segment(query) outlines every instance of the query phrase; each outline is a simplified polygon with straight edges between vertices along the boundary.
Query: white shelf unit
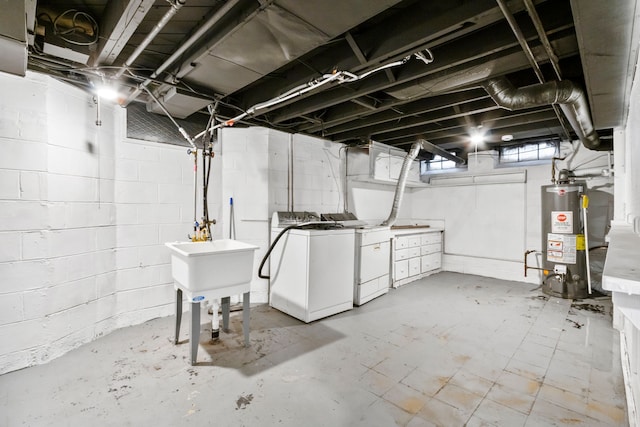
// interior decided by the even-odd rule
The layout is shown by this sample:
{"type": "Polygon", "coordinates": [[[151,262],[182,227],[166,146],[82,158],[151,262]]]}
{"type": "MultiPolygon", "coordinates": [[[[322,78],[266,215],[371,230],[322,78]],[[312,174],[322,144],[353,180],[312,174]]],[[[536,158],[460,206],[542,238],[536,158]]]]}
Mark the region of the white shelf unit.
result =
{"type": "Polygon", "coordinates": [[[395,288],[422,278],[434,273],[440,271],[442,262],[442,230],[416,231],[407,232],[404,229],[403,232],[395,234],[392,240],[392,286],[395,288]]]}
{"type": "MultiPolygon", "coordinates": [[[[404,150],[384,144],[372,141],[366,148],[349,148],[347,156],[347,174],[348,178],[354,181],[368,182],[380,184],[392,185],[396,185],[405,158],[407,154],[404,150]]],[[[420,180],[420,163],[417,159],[411,162],[406,185],[409,187],[423,187],[427,185],[420,180]]]]}

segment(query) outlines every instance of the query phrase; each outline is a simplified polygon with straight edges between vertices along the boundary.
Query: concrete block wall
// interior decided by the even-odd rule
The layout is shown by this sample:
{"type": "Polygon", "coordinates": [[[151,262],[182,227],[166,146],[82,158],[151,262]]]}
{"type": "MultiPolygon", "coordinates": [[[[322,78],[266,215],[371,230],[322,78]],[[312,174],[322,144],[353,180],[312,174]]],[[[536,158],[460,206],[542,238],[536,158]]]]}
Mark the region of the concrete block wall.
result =
{"type": "Polygon", "coordinates": [[[310,211],[321,213],[342,212],[344,204],[344,165],[345,155],[343,145],[322,139],[300,134],[294,134],[292,143],[293,155],[293,208],[297,211],[310,211]]]}
{"type": "Polygon", "coordinates": [[[0,202],[0,278],[0,304],[3,314],[0,320],[0,339],[4,340],[0,353],[0,373],[46,361],[92,339],[101,332],[100,324],[109,316],[99,309],[106,286],[113,274],[115,255],[113,248],[115,216],[112,185],[114,176],[114,109],[107,106],[102,110],[103,128],[94,126],[96,109],[91,98],[83,92],[51,79],[31,73],[27,78],[0,75],[0,89],[3,94],[0,104],[0,173],[2,179],[0,202]]]}
{"type": "MultiPolygon", "coordinates": [[[[39,74],[29,73],[26,78],[0,74],[0,199],[0,340],[0,373],[45,362],[115,329],[173,313],[174,295],[166,241],[183,240],[192,229],[193,205],[193,160],[182,147],[124,139],[125,110],[106,104],[102,106],[102,127],[95,126],[96,108],[92,97],[83,91],[39,74]]],[[[213,219],[221,216],[220,159],[217,155],[212,172],[210,198],[209,208],[213,219]]],[[[199,194],[198,217],[202,205],[199,194]]],[[[214,237],[222,235],[214,227],[214,237]]]]}
{"type": "MultiPolygon", "coordinates": [[[[224,238],[234,238],[260,247],[255,253],[251,291],[251,302],[267,302],[268,281],[258,278],[258,266],[268,247],[269,229],[269,141],[272,136],[281,134],[264,128],[225,128],[220,133],[222,156],[221,164],[222,172],[222,221],[219,228],[224,238]],[[233,199],[233,222],[231,218],[230,199],[233,199]]],[[[232,296],[232,302],[239,302],[239,296],[232,296]]]]}
{"type": "MultiPolygon", "coordinates": [[[[494,163],[491,155],[484,155],[480,170],[471,168],[473,174],[526,171],[526,183],[456,186],[439,188],[434,186],[415,190],[412,196],[413,218],[439,218],[445,220],[445,239],[443,261],[444,270],[533,283],[541,283],[541,274],[531,269],[525,278],[522,258],[526,250],[541,250],[541,186],[551,184],[551,166],[549,162],[505,167],[494,163]],[[495,229],[502,239],[488,239],[490,229],[495,229]],[[464,243],[465,247],[450,245],[453,237],[464,243]],[[490,210],[483,212],[474,212],[479,205],[490,210]],[[479,236],[473,237],[474,230],[480,230],[479,236]],[[463,230],[467,237],[455,235],[463,230]]],[[[598,228],[597,238],[590,239],[590,246],[595,246],[603,240],[604,224],[611,215],[608,205],[613,189],[611,178],[588,177],[581,179],[586,182],[588,193],[593,196],[589,211],[589,224],[594,232],[598,228]]],[[[557,169],[567,168],[581,170],[587,168],[597,170],[607,167],[608,161],[606,153],[587,150],[578,142],[564,143],[561,147],[561,155],[576,153],[563,162],[557,162],[557,169]]],[[[532,254],[527,258],[531,266],[539,266],[541,262],[540,254],[532,254]]],[[[473,166],[474,159],[470,158],[469,163],[473,166]]]]}
{"type": "MultiPolygon", "coordinates": [[[[274,212],[292,209],[299,211],[305,210],[320,213],[341,212],[344,198],[343,182],[344,170],[344,155],[341,149],[342,145],[320,139],[297,134],[293,135],[265,128],[225,128],[221,133],[222,148],[223,190],[223,228],[224,238],[229,236],[229,199],[233,197],[236,239],[258,245],[254,266],[254,279],[252,283],[252,302],[268,302],[268,281],[257,278],[259,264],[270,245],[270,221],[274,212]]],[[[268,274],[268,263],[262,273],[268,274]]]]}

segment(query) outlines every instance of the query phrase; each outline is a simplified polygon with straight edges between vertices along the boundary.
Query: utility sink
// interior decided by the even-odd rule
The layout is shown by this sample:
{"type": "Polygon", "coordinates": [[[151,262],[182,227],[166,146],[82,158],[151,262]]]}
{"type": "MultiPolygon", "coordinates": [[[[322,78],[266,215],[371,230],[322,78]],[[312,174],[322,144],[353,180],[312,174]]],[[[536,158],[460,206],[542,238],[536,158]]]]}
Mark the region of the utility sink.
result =
{"type": "Polygon", "coordinates": [[[194,292],[220,289],[251,282],[253,270],[254,251],[259,247],[246,243],[229,239],[222,239],[206,242],[169,242],[165,244],[171,251],[171,258],[172,274],[175,281],[188,292],[194,292]]]}
{"type": "MultiPolygon", "coordinates": [[[[245,346],[249,346],[249,330],[250,288],[252,278],[254,254],[257,246],[230,239],[203,242],[169,242],[165,245],[171,250],[171,266],[176,292],[176,317],[175,344],[179,343],[179,338],[184,291],[191,307],[191,336],[190,341],[192,365],[196,364],[200,332],[200,315],[201,303],[213,299],[222,298],[223,330],[228,331],[230,295],[243,294],[243,327],[245,346]]],[[[212,320],[212,331],[217,328],[217,308],[212,320]]]]}

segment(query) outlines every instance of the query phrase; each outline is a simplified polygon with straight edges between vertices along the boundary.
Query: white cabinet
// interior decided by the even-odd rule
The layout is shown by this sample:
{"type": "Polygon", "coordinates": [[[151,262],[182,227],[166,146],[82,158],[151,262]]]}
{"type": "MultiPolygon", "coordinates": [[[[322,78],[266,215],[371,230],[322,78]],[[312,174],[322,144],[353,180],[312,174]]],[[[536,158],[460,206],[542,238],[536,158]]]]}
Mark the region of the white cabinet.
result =
{"type": "Polygon", "coordinates": [[[391,235],[388,226],[383,228],[363,229],[356,229],[356,266],[355,270],[356,274],[353,301],[355,305],[359,306],[389,291],[390,267],[391,235]]]}
{"type": "MultiPolygon", "coordinates": [[[[403,149],[372,141],[366,149],[350,148],[347,153],[348,171],[348,177],[353,180],[362,181],[370,181],[378,183],[396,185],[405,158],[407,154],[403,149]]],[[[424,184],[420,179],[420,162],[417,160],[413,160],[410,165],[407,181],[407,186],[423,186],[424,184]]]]}
{"type": "Polygon", "coordinates": [[[392,240],[392,286],[396,288],[407,283],[417,280],[440,270],[441,266],[442,248],[442,231],[438,230],[421,231],[409,230],[396,230],[396,233],[392,240]]]}

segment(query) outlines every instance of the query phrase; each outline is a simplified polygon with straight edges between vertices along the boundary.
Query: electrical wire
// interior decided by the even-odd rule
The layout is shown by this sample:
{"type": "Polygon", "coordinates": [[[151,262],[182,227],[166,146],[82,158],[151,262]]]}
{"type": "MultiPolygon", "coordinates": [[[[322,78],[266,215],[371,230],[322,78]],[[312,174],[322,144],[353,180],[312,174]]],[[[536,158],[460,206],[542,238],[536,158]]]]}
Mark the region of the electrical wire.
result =
{"type": "Polygon", "coordinates": [[[79,11],[75,9],[70,9],[63,12],[53,20],[53,27],[55,35],[68,43],[81,46],[89,46],[94,44],[98,41],[99,35],[99,26],[96,20],[92,16],[87,13],[79,11]],[[71,20],[72,27],[62,30],[59,27],[60,21],[69,14],[73,13],[71,20]],[[87,41],[77,41],[64,36],[75,35],[79,33],[82,37],[91,36],[92,38],[87,41]],[[86,31],[85,27],[78,25],[79,18],[84,18],[91,26],[91,34],[86,31]]]}
{"type": "MultiPolygon", "coordinates": [[[[212,130],[223,127],[232,126],[237,122],[257,112],[282,103],[294,98],[301,96],[311,91],[333,82],[340,84],[354,82],[365,78],[373,74],[383,70],[405,64],[410,59],[412,55],[426,64],[433,62],[433,55],[428,49],[424,49],[429,55],[428,57],[420,51],[407,56],[400,60],[383,65],[358,75],[348,71],[339,71],[335,70],[331,73],[328,73],[307,83],[299,85],[272,99],[256,104],[249,108],[241,114],[228,120],[215,125],[212,130]]],[[[195,137],[197,138],[206,133],[207,129],[195,137]]]]}

